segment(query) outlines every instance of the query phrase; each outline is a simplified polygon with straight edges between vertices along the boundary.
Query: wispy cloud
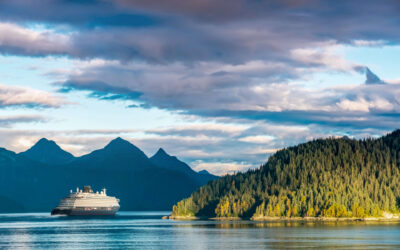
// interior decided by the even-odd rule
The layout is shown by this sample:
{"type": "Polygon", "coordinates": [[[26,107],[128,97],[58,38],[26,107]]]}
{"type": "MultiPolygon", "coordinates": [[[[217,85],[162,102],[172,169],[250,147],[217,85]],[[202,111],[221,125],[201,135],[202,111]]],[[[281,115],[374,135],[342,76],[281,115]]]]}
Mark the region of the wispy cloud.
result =
{"type": "Polygon", "coordinates": [[[55,108],[59,107],[64,104],[66,104],[69,102],[63,97],[57,96],[47,92],[30,88],[29,87],[11,86],[0,84],[0,106],[1,108],[13,106],[18,106],[38,108],[43,107],[48,108],[50,107],[55,108]]]}
{"type": "Polygon", "coordinates": [[[243,142],[254,143],[266,143],[270,142],[275,139],[274,138],[273,136],[263,135],[257,135],[253,136],[248,136],[240,138],[238,140],[243,142]]]}
{"type": "MultiPolygon", "coordinates": [[[[127,64],[86,68],[86,71],[76,75],[71,75],[71,80],[60,84],[73,89],[91,90],[95,92],[104,91],[112,97],[142,103],[164,109],[174,110],[185,113],[213,117],[247,118],[253,120],[264,120],[270,122],[281,122],[293,124],[308,124],[312,123],[331,126],[356,126],[389,127],[393,125],[392,121],[388,120],[376,123],[377,117],[381,114],[391,114],[395,116],[400,110],[397,99],[400,88],[399,84],[386,84],[368,68],[354,64],[349,64],[348,69],[354,72],[360,72],[366,76],[366,83],[339,83],[335,86],[313,90],[306,86],[295,83],[295,74],[299,74],[296,78],[301,79],[300,73],[293,73],[292,83],[285,79],[279,80],[279,73],[274,66],[269,72],[263,63],[254,62],[243,65],[208,64],[204,63],[194,68],[180,64],[152,66],[145,64],[127,64]],[[98,84],[95,79],[103,79],[106,83],[98,84]],[[218,74],[213,73],[212,69],[217,70],[218,74]]],[[[293,68],[293,72],[299,71],[293,68]]]]}
{"type": "Polygon", "coordinates": [[[15,115],[11,116],[0,116],[0,127],[9,127],[15,124],[22,123],[31,123],[42,122],[46,121],[46,118],[42,116],[38,115],[15,115]]]}
{"type": "Polygon", "coordinates": [[[19,25],[11,23],[0,23],[0,42],[1,52],[5,54],[28,55],[32,56],[53,55],[61,55],[66,54],[69,49],[69,36],[62,34],[57,34],[51,30],[43,31],[35,31],[31,29],[23,27],[19,25]]]}
{"type": "Polygon", "coordinates": [[[221,176],[227,174],[232,174],[248,170],[248,169],[253,166],[249,164],[244,162],[239,163],[235,162],[206,162],[198,161],[194,163],[194,169],[197,171],[206,170],[216,175],[220,175],[221,176]]]}

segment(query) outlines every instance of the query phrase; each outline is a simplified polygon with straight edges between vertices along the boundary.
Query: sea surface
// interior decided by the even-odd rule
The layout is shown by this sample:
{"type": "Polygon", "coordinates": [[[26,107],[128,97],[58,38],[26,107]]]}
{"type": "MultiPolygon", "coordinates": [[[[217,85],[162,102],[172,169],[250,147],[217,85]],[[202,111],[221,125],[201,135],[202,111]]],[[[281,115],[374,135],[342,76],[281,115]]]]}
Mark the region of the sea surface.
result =
{"type": "Polygon", "coordinates": [[[316,248],[349,249],[400,249],[400,223],[346,222],[335,223],[331,222],[306,223],[292,222],[273,222],[269,223],[245,221],[184,221],[164,220],[160,218],[170,212],[120,212],[114,217],[93,218],[77,217],[53,217],[48,213],[38,213],[0,214],[0,249],[142,249],[276,249],[301,248],[305,249],[316,248]]]}

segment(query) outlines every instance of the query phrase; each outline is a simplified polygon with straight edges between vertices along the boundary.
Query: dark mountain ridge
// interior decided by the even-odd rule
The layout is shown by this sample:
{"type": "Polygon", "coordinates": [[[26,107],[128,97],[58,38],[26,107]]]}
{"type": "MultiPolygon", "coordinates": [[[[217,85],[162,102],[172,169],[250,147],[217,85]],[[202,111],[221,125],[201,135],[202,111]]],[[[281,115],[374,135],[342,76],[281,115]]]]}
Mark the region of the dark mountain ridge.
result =
{"type": "Polygon", "coordinates": [[[73,155],[65,151],[58,146],[54,141],[48,140],[46,138],[42,138],[32,147],[26,151],[19,154],[22,155],[32,160],[48,164],[61,164],[70,161],[75,157],[73,155]]]}
{"type": "MultiPolygon", "coordinates": [[[[18,154],[0,147],[0,212],[39,211],[49,211],[57,205],[60,199],[66,196],[70,190],[85,185],[90,185],[97,190],[106,187],[109,194],[120,198],[121,210],[166,210],[179,200],[189,195],[206,181],[199,181],[196,171],[188,175],[188,165],[176,159],[175,163],[180,165],[175,167],[171,161],[162,162],[166,159],[159,159],[156,165],[138,148],[129,142],[120,138],[114,139],[102,149],[96,150],[80,157],[76,157],[60,148],[55,142],[42,138],[33,147],[22,153],[18,154]],[[185,168],[180,168],[181,164],[185,164],[185,168]]],[[[215,176],[209,176],[210,180],[215,176]]]]}
{"type": "Polygon", "coordinates": [[[155,165],[161,168],[165,168],[170,170],[182,172],[195,179],[202,185],[206,184],[208,181],[213,180],[218,178],[219,177],[209,174],[207,171],[203,170],[203,172],[196,172],[185,163],[179,160],[177,157],[168,155],[162,148],[160,148],[155,155],[153,155],[150,159],[151,162],[155,165]]]}
{"type": "Polygon", "coordinates": [[[210,182],[193,193],[190,197],[179,202],[173,207],[172,216],[238,217],[250,218],[291,217],[382,217],[391,214],[400,214],[400,129],[392,133],[377,139],[356,140],[347,138],[332,138],[315,140],[292,147],[280,150],[270,157],[267,162],[258,169],[223,177],[210,182]]]}
{"type": "Polygon", "coordinates": [[[136,169],[143,168],[154,167],[151,163],[146,155],[138,148],[129,142],[118,137],[107,144],[103,149],[99,149],[92,152],[86,155],[77,158],[73,161],[68,164],[72,167],[89,168],[94,168],[105,167],[110,169],[114,169],[118,168],[123,169],[135,168],[136,169]]]}

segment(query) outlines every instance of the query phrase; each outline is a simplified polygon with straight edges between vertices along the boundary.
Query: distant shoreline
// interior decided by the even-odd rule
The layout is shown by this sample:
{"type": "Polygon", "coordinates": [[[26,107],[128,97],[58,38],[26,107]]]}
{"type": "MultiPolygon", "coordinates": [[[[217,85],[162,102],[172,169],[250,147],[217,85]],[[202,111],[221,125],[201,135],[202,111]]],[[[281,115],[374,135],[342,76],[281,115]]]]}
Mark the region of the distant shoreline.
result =
{"type": "Polygon", "coordinates": [[[365,218],[357,217],[253,217],[249,218],[233,217],[217,217],[195,216],[173,216],[165,216],[161,219],[182,220],[208,220],[231,221],[239,221],[237,220],[250,221],[283,222],[287,221],[300,222],[341,222],[358,221],[362,221],[369,222],[367,221],[389,222],[400,222],[400,218],[397,216],[392,218],[382,217],[363,217],[365,218]]]}

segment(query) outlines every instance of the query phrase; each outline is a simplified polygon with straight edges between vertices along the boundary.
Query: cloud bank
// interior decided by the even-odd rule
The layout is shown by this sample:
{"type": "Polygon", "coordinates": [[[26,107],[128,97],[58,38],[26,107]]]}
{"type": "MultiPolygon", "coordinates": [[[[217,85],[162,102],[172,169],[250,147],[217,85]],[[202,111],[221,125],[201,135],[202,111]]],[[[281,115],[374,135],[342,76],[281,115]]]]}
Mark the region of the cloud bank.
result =
{"type": "MultiPolygon", "coordinates": [[[[346,48],[399,46],[400,4],[394,0],[375,1],[279,0],[266,1],[234,0],[228,2],[220,0],[124,1],[0,1],[0,54],[32,57],[64,57],[77,61],[73,70],[48,72],[58,80],[53,82],[60,94],[86,90],[88,97],[108,101],[123,100],[129,103],[128,108],[150,109],[157,108],[205,120],[217,121],[218,125],[207,127],[197,126],[162,128],[144,132],[147,137],[139,138],[138,143],[148,150],[151,144],[167,145],[191,161],[198,157],[196,165],[211,168],[212,163],[220,162],[226,171],[253,166],[274,150],[312,138],[331,135],[350,135],[355,136],[380,134],[397,128],[400,115],[400,82],[375,74],[373,66],[351,61],[345,56],[346,48]],[[319,74],[363,75],[366,80],[359,82],[342,82],[326,85],[316,83],[314,76],[319,74]],[[232,159],[223,158],[223,154],[231,155],[232,159]],[[228,124],[242,125],[234,127],[228,124]]],[[[15,106],[58,107],[66,101],[57,96],[34,90],[0,85],[0,107],[15,106]]]]}

